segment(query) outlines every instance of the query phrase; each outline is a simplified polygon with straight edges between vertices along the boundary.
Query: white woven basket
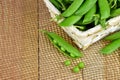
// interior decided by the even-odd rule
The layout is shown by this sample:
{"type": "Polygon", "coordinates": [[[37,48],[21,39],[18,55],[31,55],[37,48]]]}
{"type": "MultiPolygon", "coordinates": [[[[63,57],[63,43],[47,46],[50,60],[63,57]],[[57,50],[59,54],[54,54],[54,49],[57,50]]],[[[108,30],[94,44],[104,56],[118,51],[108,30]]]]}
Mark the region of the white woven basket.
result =
{"type": "MultiPolygon", "coordinates": [[[[74,41],[79,48],[85,49],[90,46],[90,45],[103,38],[109,34],[116,31],[120,30],[120,16],[116,16],[118,17],[115,17],[109,20],[108,19],[108,23],[107,21],[108,25],[106,29],[107,30],[103,30],[101,26],[99,25],[96,26],[86,31],[81,31],[77,29],[77,28],[73,26],[65,27],[61,27],[74,41]]],[[[48,0],[44,0],[45,3],[48,8],[49,11],[52,18],[55,18],[56,16],[61,14],[57,8],[55,8],[53,4],[48,0]]],[[[56,19],[55,21],[57,22],[56,19]]]]}

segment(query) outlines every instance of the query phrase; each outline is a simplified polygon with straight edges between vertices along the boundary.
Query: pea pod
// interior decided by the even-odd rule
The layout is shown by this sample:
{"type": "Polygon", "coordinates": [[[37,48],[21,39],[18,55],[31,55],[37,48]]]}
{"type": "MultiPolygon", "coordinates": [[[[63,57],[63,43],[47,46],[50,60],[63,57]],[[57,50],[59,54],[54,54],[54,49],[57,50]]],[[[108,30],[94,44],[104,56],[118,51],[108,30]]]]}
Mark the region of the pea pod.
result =
{"type": "Polygon", "coordinates": [[[109,16],[114,17],[115,17],[120,15],[120,8],[116,9],[111,11],[111,15],[109,16]]]}
{"type": "Polygon", "coordinates": [[[120,39],[117,39],[113,41],[112,42],[102,49],[101,50],[100,52],[103,54],[108,55],[106,54],[110,54],[114,51],[120,47],[120,39]]]}
{"type": "Polygon", "coordinates": [[[50,0],[51,3],[59,10],[61,10],[62,6],[55,0],[50,0]]]}
{"type": "Polygon", "coordinates": [[[106,25],[105,22],[106,24],[106,19],[109,18],[110,14],[110,9],[109,4],[107,0],[98,0],[98,4],[100,9],[100,14],[101,18],[100,22],[103,28],[107,27],[106,26],[106,25]]]}
{"type": "Polygon", "coordinates": [[[97,0],[85,0],[85,1],[75,13],[76,15],[83,16],[85,14],[96,4],[97,0]]]}
{"type": "Polygon", "coordinates": [[[83,0],[74,0],[72,4],[69,6],[67,10],[62,13],[63,18],[64,17],[68,17],[72,15],[80,6],[83,2],[83,0]]]}
{"type": "Polygon", "coordinates": [[[73,15],[69,17],[64,19],[59,25],[63,27],[67,27],[73,25],[74,24],[81,19],[81,16],[79,16],[73,15]]]}
{"type": "Polygon", "coordinates": [[[101,20],[104,19],[108,18],[110,15],[110,8],[107,0],[98,0],[98,4],[100,9],[101,19],[101,20]]]}
{"type": "Polygon", "coordinates": [[[117,32],[111,35],[106,37],[106,38],[103,39],[108,40],[114,40],[120,38],[120,31],[118,32],[117,32]]]}
{"type": "Polygon", "coordinates": [[[61,37],[53,32],[49,32],[45,31],[44,32],[48,37],[50,40],[54,45],[56,47],[65,55],[66,55],[72,58],[78,58],[83,56],[83,55],[80,51],[75,48],[61,37]]]}
{"type": "Polygon", "coordinates": [[[91,22],[93,18],[96,11],[96,3],[85,15],[84,19],[83,20],[83,24],[86,23],[87,23],[91,22]]]}

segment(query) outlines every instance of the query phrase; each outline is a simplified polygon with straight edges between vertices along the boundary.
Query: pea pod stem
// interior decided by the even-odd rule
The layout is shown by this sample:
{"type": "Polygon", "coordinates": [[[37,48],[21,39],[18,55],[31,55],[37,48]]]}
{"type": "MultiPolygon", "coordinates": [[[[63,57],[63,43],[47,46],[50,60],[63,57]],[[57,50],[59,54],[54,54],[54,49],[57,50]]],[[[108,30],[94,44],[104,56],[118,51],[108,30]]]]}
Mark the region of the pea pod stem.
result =
{"type": "Polygon", "coordinates": [[[120,46],[120,39],[119,39],[112,41],[112,42],[100,50],[101,53],[107,55],[107,54],[111,54],[113,51],[117,50],[120,46]]]}
{"type": "Polygon", "coordinates": [[[82,31],[84,31],[86,28],[86,26],[75,26],[76,28],[82,31]]]}
{"type": "Polygon", "coordinates": [[[117,0],[109,0],[109,2],[110,8],[114,8],[117,4],[117,0]]]}
{"type": "Polygon", "coordinates": [[[83,56],[83,55],[80,51],[75,48],[61,37],[55,33],[53,32],[42,31],[48,36],[48,37],[50,40],[54,45],[54,46],[58,48],[58,50],[60,50],[63,54],[68,56],[72,58],[78,58],[83,56]],[[72,56],[71,57],[71,55],[72,55],[72,56]]]}

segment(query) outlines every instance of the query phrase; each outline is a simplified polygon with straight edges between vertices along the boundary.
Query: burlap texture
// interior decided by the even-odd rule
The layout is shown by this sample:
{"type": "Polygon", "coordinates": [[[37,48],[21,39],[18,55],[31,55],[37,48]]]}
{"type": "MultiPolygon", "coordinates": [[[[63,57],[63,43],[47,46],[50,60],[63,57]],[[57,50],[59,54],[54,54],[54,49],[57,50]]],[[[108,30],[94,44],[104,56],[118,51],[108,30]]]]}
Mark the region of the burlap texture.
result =
{"type": "Polygon", "coordinates": [[[50,42],[46,36],[42,33],[38,33],[38,28],[41,30],[45,29],[46,30],[55,32],[59,34],[76,47],[77,47],[72,41],[72,40],[56,23],[52,21],[47,8],[46,7],[43,1],[44,0],[0,0],[0,80],[38,80],[39,77],[39,80],[119,80],[120,78],[120,58],[119,56],[120,50],[115,51],[112,55],[104,56],[99,53],[99,49],[100,49],[108,43],[110,43],[102,40],[94,44],[84,51],[81,51],[84,53],[84,57],[76,60],[72,60],[72,65],[71,65],[67,67],[63,65],[63,61],[64,61],[69,58],[64,56],[50,43],[50,42]],[[80,61],[84,61],[86,65],[86,67],[78,73],[74,73],[70,70],[80,61]],[[38,59],[39,56],[39,61],[38,59]]]}
{"type": "MultiPolygon", "coordinates": [[[[115,51],[112,55],[109,55],[105,56],[99,53],[99,50],[107,44],[110,43],[102,40],[97,42],[84,51],[80,50],[84,53],[84,57],[76,60],[69,59],[72,60],[72,64],[71,65],[67,67],[63,65],[63,63],[68,57],[63,56],[51,43],[48,39],[43,33],[39,33],[39,45],[40,49],[39,56],[39,72],[40,80],[120,80],[120,54],[119,56],[120,50],[115,51]],[[85,62],[86,67],[78,73],[74,73],[70,70],[74,67],[72,66],[78,65],[76,64],[80,62],[81,61],[85,62]]],[[[55,32],[66,39],[65,40],[69,41],[68,42],[72,44],[76,47],[77,46],[73,43],[71,38],[67,36],[67,34],[53,21],[51,21],[51,18],[47,8],[44,3],[43,0],[39,0],[39,24],[40,22],[39,26],[40,30],[46,30],[50,31],[55,32]]]]}
{"type": "Polygon", "coordinates": [[[38,28],[37,22],[38,24],[37,18],[38,20],[37,13],[37,0],[0,0],[0,80],[37,80],[38,78],[38,31],[37,26],[38,28]]]}

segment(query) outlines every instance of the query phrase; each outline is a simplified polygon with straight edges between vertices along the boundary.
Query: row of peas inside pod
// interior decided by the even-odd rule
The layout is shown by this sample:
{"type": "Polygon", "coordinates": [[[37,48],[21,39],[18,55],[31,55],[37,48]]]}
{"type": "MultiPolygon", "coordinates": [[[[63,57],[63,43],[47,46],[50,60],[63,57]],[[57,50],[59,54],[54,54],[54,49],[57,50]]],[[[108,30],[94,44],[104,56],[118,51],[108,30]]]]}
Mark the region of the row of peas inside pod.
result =
{"type": "MultiPolygon", "coordinates": [[[[53,32],[49,32],[44,30],[45,31],[41,31],[44,32],[47,36],[48,38],[58,50],[66,56],[70,57],[71,59],[75,59],[83,57],[83,53],[76,48],[74,47],[61,37],[57,34],[53,32]]],[[[101,53],[105,55],[111,54],[111,53],[119,48],[120,48],[120,43],[119,45],[120,41],[120,31],[118,32],[117,32],[106,37],[105,40],[109,40],[112,42],[110,43],[106,46],[100,50],[101,53]]],[[[75,71],[75,73],[80,71],[81,68],[82,70],[85,66],[84,62],[79,62],[78,65],[74,66],[72,70],[74,73],[75,71]]],[[[68,66],[72,63],[71,62],[70,60],[66,60],[64,63],[64,65],[68,66]]]]}

